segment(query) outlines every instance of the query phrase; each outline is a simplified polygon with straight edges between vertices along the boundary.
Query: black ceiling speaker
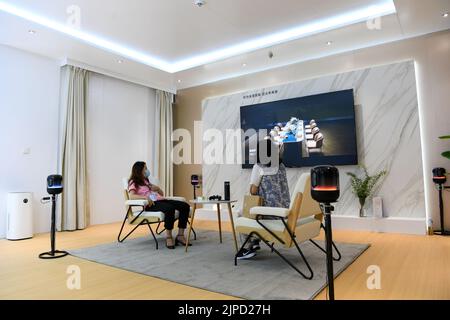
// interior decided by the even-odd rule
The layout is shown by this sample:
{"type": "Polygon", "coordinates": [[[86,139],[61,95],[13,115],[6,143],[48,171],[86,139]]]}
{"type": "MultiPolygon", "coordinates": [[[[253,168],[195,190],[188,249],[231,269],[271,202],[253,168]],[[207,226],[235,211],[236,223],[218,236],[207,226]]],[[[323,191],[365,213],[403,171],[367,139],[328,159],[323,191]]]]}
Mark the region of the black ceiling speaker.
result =
{"type": "Polygon", "coordinates": [[[311,194],[314,200],[320,203],[332,203],[336,202],[339,198],[340,194],[339,183],[339,173],[338,169],[333,166],[320,166],[312,169],[311,172],[311,194]]]}

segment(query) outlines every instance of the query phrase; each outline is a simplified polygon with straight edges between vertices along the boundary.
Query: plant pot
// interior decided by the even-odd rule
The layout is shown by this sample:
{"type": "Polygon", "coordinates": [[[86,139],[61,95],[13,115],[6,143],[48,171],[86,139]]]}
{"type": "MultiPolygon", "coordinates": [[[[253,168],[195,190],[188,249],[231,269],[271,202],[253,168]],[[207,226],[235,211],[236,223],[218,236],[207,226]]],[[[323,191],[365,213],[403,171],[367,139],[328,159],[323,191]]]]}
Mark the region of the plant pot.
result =
{"type": "Polygon", "coordinates": [[[365,217],[364,206],[365,206],[366,198],[359,198],[360,207],[360,211],[359,213],[360,217],[365,217]]]}

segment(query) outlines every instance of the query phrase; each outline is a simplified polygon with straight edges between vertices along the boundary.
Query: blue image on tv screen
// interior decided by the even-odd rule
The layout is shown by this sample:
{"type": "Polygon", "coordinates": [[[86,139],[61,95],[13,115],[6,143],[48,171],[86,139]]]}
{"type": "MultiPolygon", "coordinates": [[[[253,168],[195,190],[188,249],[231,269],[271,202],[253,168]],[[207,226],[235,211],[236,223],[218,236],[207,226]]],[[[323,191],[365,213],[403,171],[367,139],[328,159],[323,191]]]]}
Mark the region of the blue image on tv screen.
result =
{"type": "Polygon", "coordinates": [[[354,96],[353,89],[347,90],[316,95],[241,107],[240,111],[241,129],[248,133],[243,136],[244,159],[243,168],[251,168],[256,161],[256,154],[255,143],[258,139],[257,134],[251,134],[251,129],[258,131],[262,129],[275,141],[284,145],[283,162],[286,167],[310,167],[318,165],[358,165],[355,117],[354,96]]]}

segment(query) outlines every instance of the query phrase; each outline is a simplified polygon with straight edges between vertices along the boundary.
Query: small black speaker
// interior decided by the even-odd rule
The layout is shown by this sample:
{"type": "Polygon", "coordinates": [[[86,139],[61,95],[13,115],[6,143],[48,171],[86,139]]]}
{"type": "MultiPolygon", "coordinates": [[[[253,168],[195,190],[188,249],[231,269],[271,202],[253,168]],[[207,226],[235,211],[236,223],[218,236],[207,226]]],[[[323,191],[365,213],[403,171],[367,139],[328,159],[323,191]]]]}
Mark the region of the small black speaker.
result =
{"type": "Polygon", "coordinates": [[[339,173],[338,169],[333,166],[320,166],[312,169],[311,172],[311,195],[314,200],[320,203],[332,203],[336,202],[339,198],[340,194],[339,183],[339,173]]]}
{"type": "Polygon", "coordinates": [[[198,186],[200,182],[199,175],[192,175],[191,178],[191,185],[196,186],[198,186]]]}
{"type": "Polygon", "coordinates": [[[445,184],[447,180],[446,173],[446,169],[444,168],[434,168],[432,172],[433,174],[433,182],[436,184],[441,185],[445,184]]]}
{"type": "Polygon", "coordinates": [[[61,194],[63,191],[63,177],[60,175],[49,175],[47,179],[47,192],[52,195],[54,195],[61,194]]]}
{"type": "Polygon", "coordinates": [[[226,201],[230,201],[230,182],[226,181],[224,184],[224,200],[226,201]]]}

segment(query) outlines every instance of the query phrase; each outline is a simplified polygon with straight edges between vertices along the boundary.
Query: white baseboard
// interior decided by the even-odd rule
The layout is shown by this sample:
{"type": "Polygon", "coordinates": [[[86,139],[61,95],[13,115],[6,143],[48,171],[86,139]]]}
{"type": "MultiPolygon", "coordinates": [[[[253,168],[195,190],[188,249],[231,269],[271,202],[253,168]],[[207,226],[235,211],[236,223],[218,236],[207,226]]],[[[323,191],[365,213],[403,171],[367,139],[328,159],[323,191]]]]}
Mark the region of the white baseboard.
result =
{"type": "MultiPolygon", "coordinates": [[[[384,233],[394,233],[420,235],[426,235],[426,222],[425,218],[416,218],[396,217],[384,218],[380,219],[374,218],[363,218],[352,216],[343,216],[333,215],[332,218],[333,229],[338,230],[360,231],[364,231],[384,233]]],[[[197,209],[196,214],[196,219],[202,220],[217,221],[217,211],[210,209],[197,209]]],[[[224,209],[221,212],[221,217],[222,221],[230,221],[228,211],[224,209]]],[[[237,212],[233,212],[234,217],[237,217],[237,212]]]]}
{"type": "Polygon", "coordinates": [[[400,217],[378,218],[371,218],[373,217],[364,218],[349,216],[343,216],[333,215],[332,218],[333,229],[340,230],[365,231],[384,233],[394,233],[420,235],[426,235],[426,222],[425,218],[412,218],[400,217]]]}

